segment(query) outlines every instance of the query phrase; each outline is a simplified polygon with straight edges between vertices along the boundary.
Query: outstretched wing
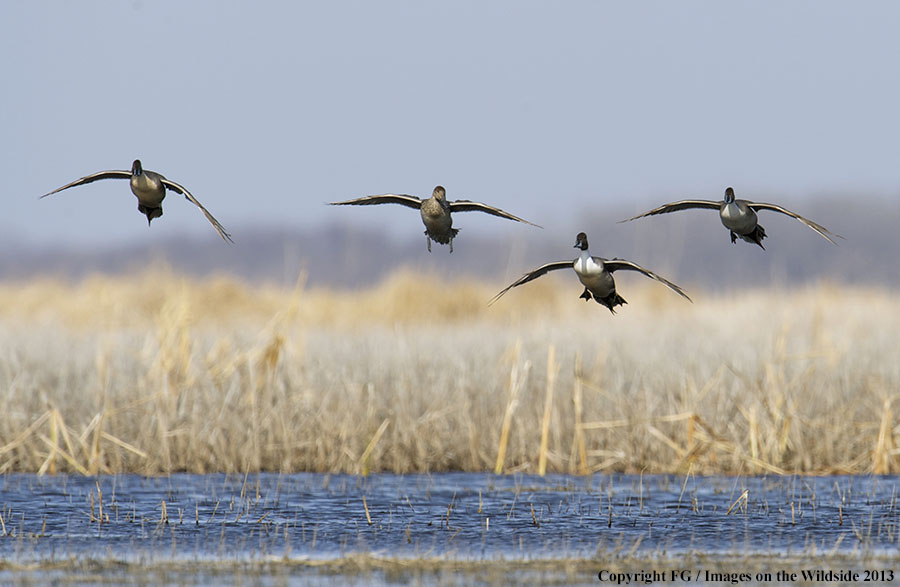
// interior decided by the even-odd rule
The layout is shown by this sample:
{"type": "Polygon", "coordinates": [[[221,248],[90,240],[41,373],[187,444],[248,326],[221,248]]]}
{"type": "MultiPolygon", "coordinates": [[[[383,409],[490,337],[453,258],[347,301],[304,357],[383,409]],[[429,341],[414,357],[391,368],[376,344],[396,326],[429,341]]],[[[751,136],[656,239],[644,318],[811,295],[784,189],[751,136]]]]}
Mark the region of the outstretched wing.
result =
{"type": "Polygon", "coordinates": [[[628,219],[619,222],[625,222],[648,216],[668,213],[693,208],[719,210],[722,202],[711,201],[707,200],[683,200],[662,205],[656,208],[628,219]]]}
{"type": "Polygon", "coordinates": [[[511,289],[518,286],[526,283],[546,274],[551,271],[564,269],[573,267],[574,259],[567,261],[560,261],[548,263],[526,274],[500,292],[491,299],[488,304],[490,306],[511,289]]]}
{"type": "Polygon", "coordinates": [[[649,270],[629,261],[621,259],[614,259],[610,260],[602,260],[605,267],[609,272],[613,272],[617,270],[629,270],[636,271],[652,279],[659,281],[686,299],[692,302],[691,298],[684,292],[682,288],[649,270]]]}
{"type": "Polygon", "coordinates": [[[384,194],[382,195],[375,195],[367,196],[355,199],[337,202],[330,202],[330,205],[367,205],[390,204],[397,204],[416,209],[420,209],[422,200],[416,196],[399,194],[384,194]]]}
{"type": "Polygon", "coordinates": [[[450,211],[453,212],[479,211],[499,217],[508,219],[524,223],[541,228],[543,227],[523,219],[497,208],[482,203],[465,200],[457,200],[449,203],[450,211]]]}
{"type": "Polygon", "coordinates": [[[81,178],[41,196],[39,198],[43,198],[69,188],[86,184],[105,179],[130,179],[131,175],[132,175],[130,171],[117,170],[112,170],[108,171],[102,171],[81,178]]]}
{"type": "Polygon", "coordinates": [[[833,244],[838,244],[830,237],[845,238],[840,235],[833,233],[824,227],[789,210],[777,205],[766,203],[747,202],[747,205],[756,211],[763,210],[770,210],[782,213],[798,220],[821,235],[824,238],[833,244]]]}
{"type": "Polygon", "coordinates": [[[231,236],[211,213],[184,187],[177,183],[161,177],[161,181],[165,187],[175,192],[185,196],[186,199],[191,202],[199,208],[221,237],[225,240],[233,243],[231,236]]]}

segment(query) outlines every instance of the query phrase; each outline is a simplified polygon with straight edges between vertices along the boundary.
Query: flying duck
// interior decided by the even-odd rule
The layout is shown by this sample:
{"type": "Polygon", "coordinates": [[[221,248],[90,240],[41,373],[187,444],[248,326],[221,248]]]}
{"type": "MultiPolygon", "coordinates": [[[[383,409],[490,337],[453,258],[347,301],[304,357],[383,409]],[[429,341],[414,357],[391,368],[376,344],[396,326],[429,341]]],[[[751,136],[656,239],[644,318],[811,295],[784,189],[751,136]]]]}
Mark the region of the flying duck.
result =
{"type": "Polygon", "coordinates": [[[489,305],[495,302],[509,290],[533,280],[551,271],[573,268],[585,290],[579,297],[587,301],[592,299],[609,309],[615,315],[614,307],[628,303],[616,291],[615,283],[612,273],[618,270],[627,270],[636,271],[665,285],[689,301],[693,301],[679,286],[632,262],[621,259],[607,259],[591,256],[588,250],[588,241],[586,233],[582,232],[577,235],[574,247],[582,250],[580,256],[572,262],[568,260],[548,263],[526,274],[493,297],[489,305]]]}
{"type": "Polygon", "coordinates": [[[40,197],[43,198],[69,188],[105,179],[129,179],[131,190],[138,200],[138,210],[146,216],[149,224],[153,219],[164,215],[161,205],[168,189],[180,194],[199,208],[221,237],[228,242],[233,242],[231,237],[211,214],[189,191],[179,184],[169,180],[160,174],[149,170],[144,170],[140,160],[135,159],[131,171],[118,170],[102,171],[80,178],[40,197]]]}
{"type": "Polygon", "coordinates": [[[735,198],[733,187],[726,187],[723,201],[695,200],[685,200],[665,204],[642,214],[638,215],[621,222],[625,222],[648,216],[662,214],[692,208],[701,208],[717,210],[723,225],[730,230],[731,243],[735,243],[738,237],[747,242],[756,244],[763,248],[762,241],[766,236],[765,229],[757,222],[757,212],[761,210],[770,210],[782,213],[798,220],[819,234],[833,244],[837,244],[831,237],[843,238],[820,225],[778,205],[766,203],[759,203],[735,198]]]}
{"type": "Polygon", "coordinates": [[[537,225],[499,209],[482,203],[465,200],[447,201],[445,188],[441,186],[435,186],[432,197],[424,200],[412,195],[391,194],[373,195],[345,201],[329,203],[333,205],[359,205],[398,204],[419,210],[424,224],[428,251],[431,252],[431,240],[441,244],[449,244],[451,254],[453,250],[453,241],[459,230],[452,227],[452,212],[478,211],[543,228],[537,225]]]}

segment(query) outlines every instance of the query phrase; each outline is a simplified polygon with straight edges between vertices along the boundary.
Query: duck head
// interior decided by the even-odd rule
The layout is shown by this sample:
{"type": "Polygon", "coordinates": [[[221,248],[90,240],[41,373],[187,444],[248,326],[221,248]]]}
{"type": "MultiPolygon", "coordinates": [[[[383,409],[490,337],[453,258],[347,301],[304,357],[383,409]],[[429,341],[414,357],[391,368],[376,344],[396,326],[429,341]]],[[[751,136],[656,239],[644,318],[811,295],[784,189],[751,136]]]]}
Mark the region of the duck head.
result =
{"type": "Polygon", "coordinates": [[[576,242],[573,248],[578,248],[584,251],[588,250],[588,240],[586,235],[584,232],[580,232],[576,237],[576,242]]]}
{"type": "Polygon", "coordinates": [[[136,159],[133,163],[131,172],[133,176],[140,176],[142,173],[142,165],[140,160],[136,159]]]}
{"type": "Polygon", "coordinates": [[[433,193],[433,197],[437,200],[442,201],[446,200],[446,192],[443,186],[438,185],[434,188],[433,193]]]}
{"type": "Polygon", "coordinates": [[[724,194],[724,202],[729,205],[735,201],[735,195],[734,191],[732,187],[727,187],[724,194]]]}

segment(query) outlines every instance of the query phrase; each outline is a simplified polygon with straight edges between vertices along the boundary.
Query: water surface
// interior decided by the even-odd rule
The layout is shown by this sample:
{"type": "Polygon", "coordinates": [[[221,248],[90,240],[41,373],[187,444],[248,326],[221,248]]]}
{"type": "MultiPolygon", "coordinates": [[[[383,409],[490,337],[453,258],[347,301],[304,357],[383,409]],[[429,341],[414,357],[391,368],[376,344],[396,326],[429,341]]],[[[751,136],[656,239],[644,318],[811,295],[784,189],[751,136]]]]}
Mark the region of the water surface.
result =
{"type": "Polygon", "coordinates": [[[0,477],[0,508],[5,535],[0,541],[0,560],[30,563],[90,557],[123,562],[249,560],[327,560],[358,554],[392,557],[472,561],[591,558],[616,553],[670,557],[688,553],[785,555],[820,554],[896,554],[900,540],[897,501],[898,477],[870,476],[800,477],[730,477],[599,475],[584,477],[451,473],[427,475],[374,475],[367,477],[316,474],[188,475],[149,477],[126,475],[97,477],[10,475],[0,477]]]}

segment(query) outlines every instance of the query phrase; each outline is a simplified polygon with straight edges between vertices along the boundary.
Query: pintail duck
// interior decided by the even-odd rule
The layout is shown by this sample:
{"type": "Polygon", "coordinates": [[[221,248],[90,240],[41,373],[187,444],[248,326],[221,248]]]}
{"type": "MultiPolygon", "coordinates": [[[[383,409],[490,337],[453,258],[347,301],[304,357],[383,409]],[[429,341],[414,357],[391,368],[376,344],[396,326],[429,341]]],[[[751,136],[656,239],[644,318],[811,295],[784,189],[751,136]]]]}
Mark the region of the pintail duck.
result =
{"type": "Polygon", "coordinates": [[[416,196],[395,194],[372,195],[350,200],[330,203],[332,205],[359,205],[398,204],[419,210],[424,224],[428,251],[431,252],[431,240],[441,244],[449,244],[451,254],[453,250],[453,240],[460,229],[452,228],[452,220],[451,213],[456,212],[477,211],[543,228],[538,225],[486,204],[465,200],[447,201],[445,188],[441,186],[435,186],[432,197],[424,200],[416,196]]]}
{"type": "Polygon", "coordinates": [[[221,237],[228,242],[233,242],[230,235],[225,231],[223,227],[201,203],[185,188],[179,184],[169,180],[160,174],[149,170],[144,170],[140,160],[134,160],[131,171],[118,170],[102,171],[80,178],[40,197],[43,198],[69,188],[105,179],[130,179],[131,190],[138,200],[138,210],[147,216],[148,223],[164,214],[161,205],[168,189],[180,194],[199,208],[221,237]]]}
{"type": "Polygon", "coordinates": [[[627,270],[636,271],[665,285],[687,300],[692,301],[688,295],[677,285],[632,262],[617,258],[609,260],[591,256],[588,250],[588,241],[586,233],[582,232],[577,235],[574,247],[582,250],[580,256],[572,262],[568,260],[548,263],[526,274],[493,297],[489,305],[495,302],[509,290],[533,280],[551,271],[572,268],[585,288],[580,297],[587,301],[592,299],[609,309],[611,313],[615,314],[614,306],[628,303],[616,291],[615,283],[612,273],[618,270],[627,270]]]}
{"type": "Polygon", "coordinates": [[[726,187],[723,201],[695,200],[685,200],[669,203],[621,222],[625,222],[648,216],[662,214],[692,208],[701,208],[718,210],[722,224],[730,231],[731,242],[735,243],[738,237],[747,242],[756,244],[763,248],[762,241],[766,236],[765,229],[757,222],[757,212],[761,210],[769,210],[776,211],[796,219],[815,231],[827,240],[833,244],[837,244],[831,237],[845,238],[828,230],[822,226],[793,212],[775,204],[753,202],[735,198],[733,187],[726,187]]]}

